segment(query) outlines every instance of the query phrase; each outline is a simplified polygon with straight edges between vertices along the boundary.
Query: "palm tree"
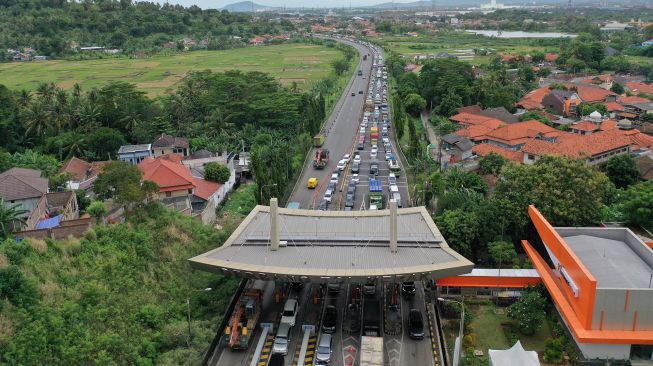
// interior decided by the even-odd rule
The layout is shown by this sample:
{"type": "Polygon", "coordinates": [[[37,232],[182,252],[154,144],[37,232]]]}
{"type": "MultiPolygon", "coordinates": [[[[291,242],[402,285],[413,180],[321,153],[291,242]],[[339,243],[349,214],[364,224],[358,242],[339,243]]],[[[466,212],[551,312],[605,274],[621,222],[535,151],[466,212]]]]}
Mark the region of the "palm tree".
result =
{"type": "Polygon", "coordinates": [[[49,111],[45,107],[42,101],[35,101],[29,105],[29,107],[23,110],[23,119],[26,129],[26,135],[35,135],[40,138],[44,136],[46,131],[50,126],[50,120],[49,111]]]}
{"type": "Polygon", "coordinates": [[[22,209],[18,208],[22,205],[18,204],[9,205],[5,204],[4,199],[0,198],[0,238],[6,238],[13,232],[16,227],[16,224],[24,222],[24,218],[20,217],[29,211],[22,209]]]}

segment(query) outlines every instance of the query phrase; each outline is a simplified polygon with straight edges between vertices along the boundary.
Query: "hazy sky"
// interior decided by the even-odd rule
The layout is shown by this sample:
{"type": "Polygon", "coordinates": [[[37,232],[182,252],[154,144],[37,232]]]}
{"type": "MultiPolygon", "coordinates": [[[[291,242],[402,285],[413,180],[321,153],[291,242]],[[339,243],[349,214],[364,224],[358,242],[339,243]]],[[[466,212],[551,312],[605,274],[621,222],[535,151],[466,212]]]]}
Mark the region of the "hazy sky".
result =
{"type": "MultiPolygon", "coordinates": [[[[358,6],[373,5],[386,2],[390,2],[392,0],[327,0],[329,1],[318,0],[254,0],[255,3],[270,6],[307,7],[336,7],[353,5],[358,6]]],[[[176,4],[180,4],[185,6],[196,5],[202,8],[220,8],[228,4],[239,2],[242,0],[168,0],[169,3],[176,4]]],[[[395,0],[395,3],[412,2],[416,0],[395,0]]],[[[161,0],[155,0],[159,2],[165,2],[161,0]]]]}

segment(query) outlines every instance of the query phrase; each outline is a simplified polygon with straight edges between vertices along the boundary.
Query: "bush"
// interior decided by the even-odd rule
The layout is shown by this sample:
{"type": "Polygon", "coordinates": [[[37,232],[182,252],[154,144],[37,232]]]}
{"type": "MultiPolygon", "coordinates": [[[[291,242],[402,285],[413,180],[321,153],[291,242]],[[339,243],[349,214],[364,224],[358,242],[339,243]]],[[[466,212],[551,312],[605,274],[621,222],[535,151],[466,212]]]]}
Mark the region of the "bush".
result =
{"type": "Polygon", "coordinates": [[[228,181],[230,177],[230,173],[229,169],[225,166],[217,163],[218,162],[210,162],[205,165],[204,170],[204,175],[205,179],[211,181],[221,183],[223,184],[228,181]]]}
{"type": "Polygon", "coordinates": [[[561,362],[563,358],[564,350],[564,344],[565,346],[564,338],[561,337],[557,338],[550,338],[546,339],[545,344],[544,355],[543,357],[545,361],[554,363],[561,362]]]}

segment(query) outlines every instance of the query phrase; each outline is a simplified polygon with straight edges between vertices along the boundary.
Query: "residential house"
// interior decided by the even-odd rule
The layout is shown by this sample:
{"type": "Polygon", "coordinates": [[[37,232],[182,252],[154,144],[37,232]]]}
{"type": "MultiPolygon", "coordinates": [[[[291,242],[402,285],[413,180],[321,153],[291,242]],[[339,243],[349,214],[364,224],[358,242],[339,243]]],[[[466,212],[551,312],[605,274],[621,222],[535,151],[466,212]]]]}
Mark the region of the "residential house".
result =
{"type": "Polygon", "coordinates": [[[653,84],[648,84],[641,82],[627,82],[626,85],[627,88],[634,93],[642,93],[646,94],[653,95],[653,84]]]}
{"type": "Polygon", "coordinates": [[[47,193],[41,197],[38,203],[26,221],[26,230],[43,229],[49,229],[60,226],[64,222],[79,219],[79,210],[76,193],[70,191],[47,193]]]}
{"type": "Polygon", "coordinates": [[[554,141],[561,133],[561,132],[541,122],[534,120],[530,120],[509,125],[495,129],[479,138],[482,142],[499,146],[512,150],[519,150],[527,142],[532,139],[540,139],[550,141],[554,141]]]}
{"type": "Polygon", "coordinates": [[[576,91],[582,102],[590,104],[596,103],[613,102],[617,100],[617,94],[608,90],[601,88],[583,85],[576,85],[576,91]]]}
{"type": "Polygon", "coordinates": [[[598,125],[588,120],[585,120],[580,122],[572,124],[571,127],[571,133],[582,135],[591,135],[591,134],[600,130],[598,125]]]}
{"type": "Polygon", "coordinates": [[[204,167],[207,163],[214,162],[227,167],[230,172],[230,176],[227,182],[225,182],[220,186],[216,198],[216,205],[219,205],[234,188],[239,182],[237,178],[235,162],[235,154],[224,152],[220,154],[215,154],[206,150],[199,150],[186,159],[182,161],[183,165],[189,168],[193,177],[204,179],[204,167]]]}
{"type": "Polygon", "coordinates": [[[519,116],[513,114],[509,112],[506,108],[502,107],[498,107],[496,108],[490,108],[477,112],[476,114],[483,116],[489,117],[503,122],[507,124],[511,124],[519,122],[519,116]]]}
{"type": "Polygon", "coordinates": [[[494,128],[505,123],[497,119],[490,117],[473,113],[463,112],[450,117],[449,120],[462,126],[479,125],[487,123],[491,123],[495,126],[490,128],[494,128]]]}
{"type": "Polygon", "coordinates": [[[189,143],[187,139],[173,136],[165,134],[160,134],[154,141],[151,146],[153,157],[158,157],[170,154],[176,154],[186,158],[189,154],[189,143]]]}
{"type": "Polygon", "coordinates": [[[614,84],[614,79],[611,75],[607,75],[598,75],[586,78],[580,79],[580,83],[584,84],[597,86],[607,90],[610,90],[614,84]]]}
{"type": "Polygon", "coordinates": [[[452,158],[453,162],[460,162],[468,159],[472,157],[472,149],[474,145],[468,138],[460,136],[456,133],[452,133],[442,137],[442,147],[452,158]]]}
{"type": "Polygon", "coordinates": [[[603,32],[623,32],[633,27],[629,24],[625,23],[620,23],[615,21],[611,21],[601,27],[600,30],[603,32]]]}
{"type": "Polygon", "coordinates": [[[526,94],[517,104],[517,106],[525,110],[538,110],[543,108],[542,102],[545,96],[549,94],[551,90],[546,86],[534,90],[526,94]]]}
{"type": "Polygon", "coordinates": [[[32,59],[31,55],[26,53],[19,53],[21,52],[14,54],[12,60],[18,62],[24,62],[31,61],[32,59]]]}
{"type": "Polygon", "coordinates": [[[119,150],[117,155],[119,160],[129,162],[132,164],[137,165],[147,158],[153,156],[152,148],[151,144],[140,144],[138,145],[125,145],[121,146],[119,150]]]}
{"type": "Polygon", "coordinates": [[[653,39],[650,39],[650,40],[642,42],[642,47],[648,47],[653,46],[653,39]]]}
{"type": "Polygon", "coordinates": [[[102,172],[103,167],[109,162],[107,161],[90,162],[74,157],[66,162],[59,170],[60,174],[66,173],[69,174],[70,178],[68,182],[66,182],[66,188],[73,190],[81,189],[88,190],[92,187],[92,183],[96,180],[98,175],[102,172]]]}
{"type": "Polygon", "coordinates": [[[545,56],[545,61],[548,63],[553,63],[558,59],[559,55],[552,53],[546,53],[545,56]]]}
{"type": "Polygon", "coordinates": [[[18,209],[27,211],[18,217],[24,219],[28,218],[38,205],[40,200],[48,191],[48,180],[41,177],[41,172],[37,170],[21,168],[12,168],[0,174],[0,198],[3,199],[5,207],[9,207],[14,205],[18,205],[18,209]]]}
{"type": "Polygon", "coordinates": [[[488,155],[491,153],[495,153],[502,156],[508,160],[518,163],[522,163],[522,158],[523,154],[521,151],[517,151],[498,146],[493,144],[485,143],[480,143],[482,144],[475,145],[472,150],[475,155],[483,157],[488,155]]]}
{"type": "Polygon", "coordinates": [[[559,115],[567,117],[576,115],[576,108],[581,102],[580,98],[576,92],[564,90],[553,90],[543,98],[541,103],[544,108],[549,109],[559,115]]]}
{"type": "Polygon", "coordinates": [[[259,36],[250,39],[249,44],[252,45],[262,45],[266,42],[266,38],[259,36]]]}

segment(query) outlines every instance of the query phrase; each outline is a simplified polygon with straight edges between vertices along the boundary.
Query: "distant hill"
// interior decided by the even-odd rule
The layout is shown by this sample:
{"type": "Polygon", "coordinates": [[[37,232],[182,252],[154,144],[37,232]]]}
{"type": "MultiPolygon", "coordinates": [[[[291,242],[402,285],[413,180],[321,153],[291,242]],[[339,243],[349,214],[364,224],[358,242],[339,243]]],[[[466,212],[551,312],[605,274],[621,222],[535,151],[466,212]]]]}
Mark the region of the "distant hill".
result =
{"type": "Polygon", "coordinates": [[[251,1],[243,1],[240,2],[229,4],[223,7],[222,9],[227,10],[231,12],[249,12],[256,11],[273,10],[278,8],[268,6],[255,3],[251,1]]]}
{"type": "MultiPolygon", "coordinates": [[[[429,0],[419,0],[421,1],[408,2],[404,3],[398,2],[387,2],[369,6],[366,8],[383,9],[391,9],[395,8],[399,9],[406,8],[430,8],[433,3],[429,0]]],[[[457,0],[454,5],[440,0],[436,0],[436,7],[441,6],[449,7],[456,6],[464,7],[471,6],[477,6],[483,3],[489,3],[491,0],[457,0]]],[[[509,5],[523,5],[529,1],[521,0],[497,0],[497,2],[509,5]]],[[[548,4],[557,3],[566,3],[568,0],[541,0],[536,3],[548,4]]],[[[578,0],[574,0],[576,3],[578,0]]]]}

